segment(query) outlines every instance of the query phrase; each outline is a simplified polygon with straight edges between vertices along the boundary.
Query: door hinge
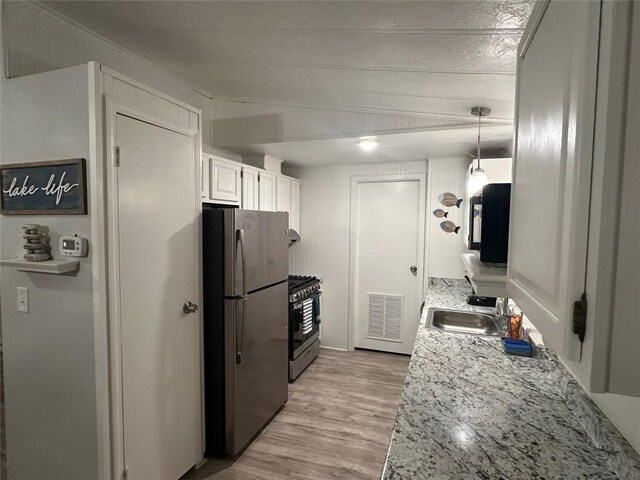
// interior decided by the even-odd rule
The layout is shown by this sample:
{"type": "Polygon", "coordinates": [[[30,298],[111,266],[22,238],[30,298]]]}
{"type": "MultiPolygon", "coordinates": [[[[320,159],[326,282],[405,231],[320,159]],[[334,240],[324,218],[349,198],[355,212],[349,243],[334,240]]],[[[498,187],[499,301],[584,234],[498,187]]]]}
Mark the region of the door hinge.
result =
{"type": "Polygon", "coordinates": [[[573,333],[578,335],[581,342],[584,342],[585,335],[586,331],[587,309],[587,297],[585,291],[582,295],[580,300],[574,303],[573,320],[573,333]]]}
{"type": "Polygon", "coordinates": [[[115,149],[115,165],[118,167],[122,166],[121,165],[121,148],[118,146],[116,146],[115,149]]]}
{"type": "Polygon", "coordinates": [[[128,467],[125,466],[123,469],[122,474],[122,480],[128,480],[128,467]]]}

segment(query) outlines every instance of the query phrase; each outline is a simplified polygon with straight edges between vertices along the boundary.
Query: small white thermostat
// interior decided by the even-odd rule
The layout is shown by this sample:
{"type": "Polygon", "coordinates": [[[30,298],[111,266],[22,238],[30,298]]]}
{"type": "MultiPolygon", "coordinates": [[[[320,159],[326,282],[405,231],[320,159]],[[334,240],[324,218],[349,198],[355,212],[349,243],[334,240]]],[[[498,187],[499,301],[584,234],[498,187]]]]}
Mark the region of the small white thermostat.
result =
{"type": "Polygon", "coordinates": [[[86,238],[79,237],[76,235],[72,236],[64,236],[60,237],[59,241],[59,245],[60,253],[64,256],[83,257],[87,257],[88,246],[88,242],[86,238]]]}

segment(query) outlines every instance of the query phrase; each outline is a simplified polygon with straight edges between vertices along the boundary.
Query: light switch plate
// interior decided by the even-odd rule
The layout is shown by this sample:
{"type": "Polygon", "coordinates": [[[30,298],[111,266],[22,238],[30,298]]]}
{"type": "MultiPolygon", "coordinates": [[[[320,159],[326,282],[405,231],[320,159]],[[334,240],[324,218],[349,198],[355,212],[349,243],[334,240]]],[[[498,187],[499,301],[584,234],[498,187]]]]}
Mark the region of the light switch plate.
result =
{"type": "Polygon", "coordinates": [[[29,311],[29,291],[27,287],[17,287],[17,309],[19,312],[28,313],[29,311]]]}

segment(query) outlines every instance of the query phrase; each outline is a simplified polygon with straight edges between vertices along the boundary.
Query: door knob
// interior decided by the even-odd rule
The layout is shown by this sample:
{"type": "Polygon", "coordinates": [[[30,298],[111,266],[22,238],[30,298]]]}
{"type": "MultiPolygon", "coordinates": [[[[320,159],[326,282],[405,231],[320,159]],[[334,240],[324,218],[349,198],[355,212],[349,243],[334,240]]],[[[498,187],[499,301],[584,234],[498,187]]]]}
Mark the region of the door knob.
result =
{"type": "Polygon", "coordinates": [[[187,301],[183,306],[183,312],[186,314],[194,313],[198,312],[199,308],[198,305],[195,304],[189,301],[187,301]]]}
{"type": "Polygon", "coordinates": [[[411,266],[410,269],[411,273],[415,275],[417,272],[417,266],[413,265],[415,266],[411,266]]]}

